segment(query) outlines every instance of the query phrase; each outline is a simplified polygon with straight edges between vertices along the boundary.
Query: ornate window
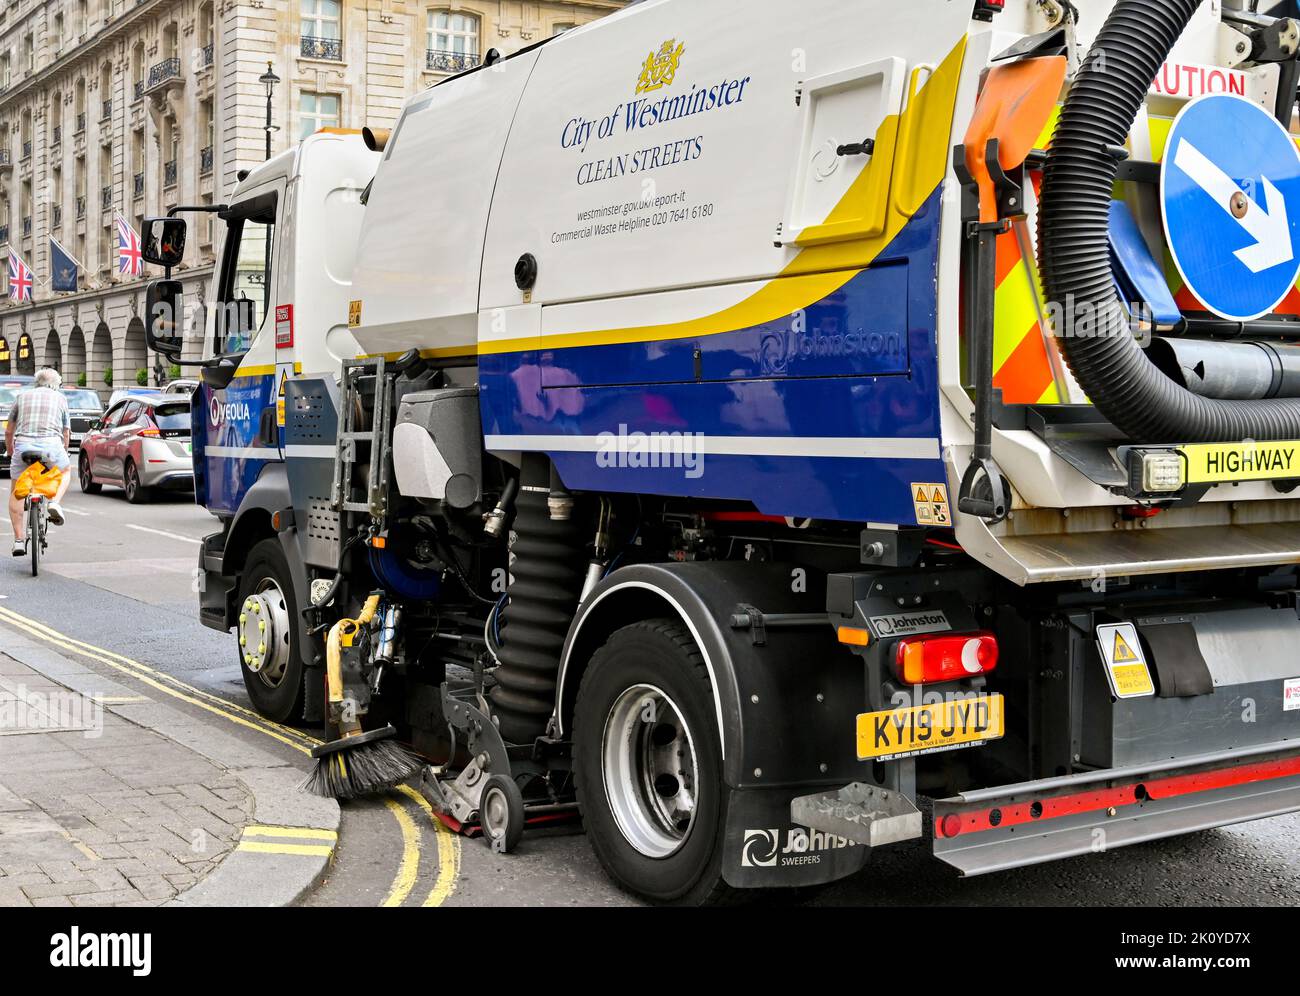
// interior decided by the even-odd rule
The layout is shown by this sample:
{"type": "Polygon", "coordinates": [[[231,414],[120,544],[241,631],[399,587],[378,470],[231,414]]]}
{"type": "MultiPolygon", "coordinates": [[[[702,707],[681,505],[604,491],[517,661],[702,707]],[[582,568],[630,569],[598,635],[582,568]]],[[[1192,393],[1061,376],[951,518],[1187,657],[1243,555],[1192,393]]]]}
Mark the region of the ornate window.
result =
{"type": "Polygon", "coordinates": [[[300,53],[303,57],[341,60],[341,3],[337,0],[301,0],[301,36],[300,53]]]}

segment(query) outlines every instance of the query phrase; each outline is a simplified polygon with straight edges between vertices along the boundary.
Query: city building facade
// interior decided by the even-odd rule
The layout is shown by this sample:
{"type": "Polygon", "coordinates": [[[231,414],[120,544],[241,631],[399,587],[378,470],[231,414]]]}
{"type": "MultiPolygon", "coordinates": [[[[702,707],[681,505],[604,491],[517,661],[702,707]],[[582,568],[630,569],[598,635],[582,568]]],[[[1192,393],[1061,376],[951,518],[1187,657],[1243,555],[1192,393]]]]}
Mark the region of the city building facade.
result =
{"type": "MultiPolygon", "coordinates": [[[[120,215],[139,233],[142,220],[178,206],[219,204],[235,185],[238,172],[266,158],[268,93],[273,154],[322,127],[392,126],[406,96],[455,73],[478,66],[492,48],[504,55],[623,7],[626,0],[77,0],[3,0],[0,4],[0,280],[10,246],[33,271],[35,287],[30,303],[0,298],[0,375],[32,372],[43,364],[57,367],[68,384],[83,383],[106,396],[113,386],[158,385],[173,375],[146,347],[143,322],[145,281],[160,274],[150,266],[142,277],[120,273],[116,219],[120,215]],[[76,291],[58,293],[51,289],[51,237],[80,264],[76,291]]],[[[201,309],[220,236],[206,215],[191,223],[184,264],[173,274],[184,285],[187,305],[201,309]]]]}

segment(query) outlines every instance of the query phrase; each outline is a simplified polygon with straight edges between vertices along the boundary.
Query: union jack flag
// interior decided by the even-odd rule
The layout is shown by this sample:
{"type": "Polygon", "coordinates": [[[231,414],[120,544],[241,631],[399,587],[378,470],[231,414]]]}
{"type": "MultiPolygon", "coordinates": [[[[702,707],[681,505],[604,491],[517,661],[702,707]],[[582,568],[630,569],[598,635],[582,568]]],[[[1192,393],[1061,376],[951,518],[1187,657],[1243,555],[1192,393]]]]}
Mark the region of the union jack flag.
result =
{"type": "Polygon", "coordinates": [[[20,302],[31,301],[33,292],[33,273],[11,248],[8,255],[8,295],[11,300],[20,302]]]}
{"type": "Polygon", "coordinates": [[[126,220],[119,214],[115,214],[118,237],[118,252],[119,274],[135,277],[143,275],[144,267],[141,250],[141,238],[126,220]]]}

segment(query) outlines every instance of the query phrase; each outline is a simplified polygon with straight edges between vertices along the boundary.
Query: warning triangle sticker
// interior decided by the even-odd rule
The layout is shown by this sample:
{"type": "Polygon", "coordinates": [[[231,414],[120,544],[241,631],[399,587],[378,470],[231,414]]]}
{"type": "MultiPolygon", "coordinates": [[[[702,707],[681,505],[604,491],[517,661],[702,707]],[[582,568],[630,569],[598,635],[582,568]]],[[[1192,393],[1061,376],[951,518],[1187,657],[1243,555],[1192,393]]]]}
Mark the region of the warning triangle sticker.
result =
{"type": "Polygon", "coordinates": [[[1112,662],[1116,664],[1135,662],[1139,659],[1137,655],[1123,637],[1120,632],[1116,631],[1114,645],[1112,656],[1112,662]]]}
{"type": "Polygon", "coordinates": [[[946,502],[946,497],[940,489],[936,487],[934,491],[932,501],[935,503],[941,503],[946,502]]]}
{"type": "Polygon", "coordinates": [[[283,370],[281,373],[281,377],[278,392],[279,397],[285,397],[285,387],[287,379],[287,370],[283,370]]]}
{"type": "Polygon", "coordinates": [[[915,501],[921,503],[927,503],[929,500],[923,487],[918,487],[916,492],[915,501]]]}

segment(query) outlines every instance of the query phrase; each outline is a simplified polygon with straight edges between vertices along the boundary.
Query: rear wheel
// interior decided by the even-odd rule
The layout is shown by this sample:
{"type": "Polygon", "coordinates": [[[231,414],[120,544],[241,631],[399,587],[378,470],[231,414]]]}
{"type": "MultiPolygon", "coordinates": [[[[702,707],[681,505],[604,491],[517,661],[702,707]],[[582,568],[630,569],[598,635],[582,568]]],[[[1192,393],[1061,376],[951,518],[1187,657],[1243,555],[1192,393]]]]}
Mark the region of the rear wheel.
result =
{"type": "Polygon", "coordinates": [[[592,659],[583,678],[575,708],[574,755],[576,790],[591,843],[605,870],[624,887],[660,902],[696,904],[722,901],[733,893],[721,877],[726,802],[718,731],[707,668],[692,638],[678,622],[665,619],[634,624],[616,631],[592,659]]]}
{"type": "Polygon", "coordinates": [[[84,493],[93,495],[101,492],[103,486],[94,481],[91,471],[89,457],[83,452],[79,457],[78,466],[80,490],[84,493]]]}
{"type": "Polygon", "coordinates": [[[124,487],[126,499],[132,504],[141,504],[147,502],[150,496],[149,490],[141,484],[138,470],[133,460],[128,459],[125,464],[124,471],[124,487]]]}
{"type": "Polygon", "coordinates": [[[298,603],[289,566],[278,540],[267,539],[256,544],[250,552],[241,576],[237,630],[240,665],[246,689],[255,708],[263,715],[278,722],[302,717],[305,668],[298,643],[298,630],[295,624],[298,603]]]}

